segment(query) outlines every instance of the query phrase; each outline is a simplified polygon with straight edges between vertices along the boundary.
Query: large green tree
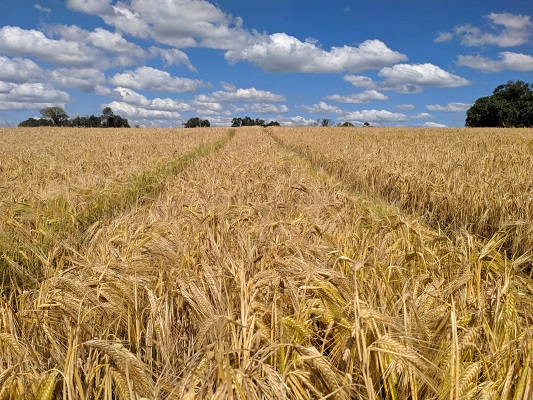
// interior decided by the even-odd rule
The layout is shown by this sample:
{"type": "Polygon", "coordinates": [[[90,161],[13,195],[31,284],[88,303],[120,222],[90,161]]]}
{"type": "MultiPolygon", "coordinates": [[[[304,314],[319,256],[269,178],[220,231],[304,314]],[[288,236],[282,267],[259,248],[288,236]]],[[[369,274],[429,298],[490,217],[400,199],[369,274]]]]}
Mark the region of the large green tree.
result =
{"type": "Polygon", "coordinates": [[[209,127],[210,127],[210,123],[208,119],[202,120],[197,117],[191,117],[187,122],[183,122],[182,125],[186,128],[209,127]]]}
{"type": "Polygon", "coordinates": [[[493,95],[479,98],[467,111],[466,126],[469,127],[533,127],[533,85],[518,80],[516,81],[510,81],[506,84],[500,85],[494,89],[493,95]]]}
{"type": "Polygon", "coordinates": [[[63,108],[59,107],[47,107],[40,110],[41,115],[45,119],[51,120],[54,126],[61,126],[65,124],[69,119],[69,117],[66,113],[63,108]]]}

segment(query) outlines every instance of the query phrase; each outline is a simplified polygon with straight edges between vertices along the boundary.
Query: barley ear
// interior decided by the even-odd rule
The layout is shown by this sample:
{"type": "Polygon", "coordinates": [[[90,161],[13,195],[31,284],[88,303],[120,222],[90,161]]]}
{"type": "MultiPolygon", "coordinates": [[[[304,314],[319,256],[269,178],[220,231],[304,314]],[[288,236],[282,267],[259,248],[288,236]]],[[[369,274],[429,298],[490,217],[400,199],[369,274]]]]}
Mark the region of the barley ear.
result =
{"type": "Polygon", "coordinates": [[[57,371],[53,371],[48,373],[46,377],[42,379],[35,395],[35,400],[52,400],[56,385],[57,381],[57,377],[61,374],[57,371]]]}

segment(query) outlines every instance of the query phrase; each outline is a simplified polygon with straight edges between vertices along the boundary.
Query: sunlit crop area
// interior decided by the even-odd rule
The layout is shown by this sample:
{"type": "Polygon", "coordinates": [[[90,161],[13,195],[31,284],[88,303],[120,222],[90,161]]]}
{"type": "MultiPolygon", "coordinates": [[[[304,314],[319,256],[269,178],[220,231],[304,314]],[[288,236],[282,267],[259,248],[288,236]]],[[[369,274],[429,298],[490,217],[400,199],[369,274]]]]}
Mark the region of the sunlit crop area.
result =
{"type": "Polygon", "coordinates": [[[1,276],[0,319],[0,399],[36,398],[97,399],[320,399],[525,399],[533,397],[533,316],[531,175],[533,160],[530,130],[437,130],[362,128],[256,128],[135,131],[3,129],[0,133],[0,170],[2,197],[0,221],[1,276]]]}

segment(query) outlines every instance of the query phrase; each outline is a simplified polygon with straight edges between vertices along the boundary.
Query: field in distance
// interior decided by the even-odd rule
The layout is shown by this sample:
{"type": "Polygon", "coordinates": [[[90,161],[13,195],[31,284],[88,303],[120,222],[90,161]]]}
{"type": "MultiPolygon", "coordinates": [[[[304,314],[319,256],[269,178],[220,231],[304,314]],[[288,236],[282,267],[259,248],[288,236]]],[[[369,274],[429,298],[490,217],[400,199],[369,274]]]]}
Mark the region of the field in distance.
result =
{"type": "Polygon", "coordinates": [[[524,399],[533,397],[533,340],[531,336],[533,296],[533,130],[525,129],[293,128],[208,129],[0,129],[0,398],[138,399],[229,398],[254,399],[405,399],[524,399]]]}

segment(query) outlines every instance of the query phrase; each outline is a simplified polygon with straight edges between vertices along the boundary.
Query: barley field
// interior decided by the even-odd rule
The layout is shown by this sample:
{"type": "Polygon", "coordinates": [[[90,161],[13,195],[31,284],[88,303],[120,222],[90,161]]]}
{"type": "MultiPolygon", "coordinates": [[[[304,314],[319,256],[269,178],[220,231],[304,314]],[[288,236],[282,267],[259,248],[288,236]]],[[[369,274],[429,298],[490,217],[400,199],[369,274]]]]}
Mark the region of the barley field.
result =
{"type": "Polygon", "coordinates": [[[0,129],[0,399],[526,399],[533,398],[533,203],[533,131],[529,130],[369,128],[251,128],[148,130],[0,129]]]}

